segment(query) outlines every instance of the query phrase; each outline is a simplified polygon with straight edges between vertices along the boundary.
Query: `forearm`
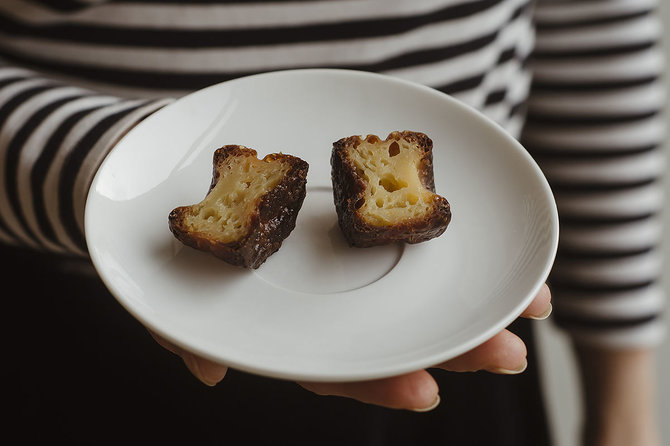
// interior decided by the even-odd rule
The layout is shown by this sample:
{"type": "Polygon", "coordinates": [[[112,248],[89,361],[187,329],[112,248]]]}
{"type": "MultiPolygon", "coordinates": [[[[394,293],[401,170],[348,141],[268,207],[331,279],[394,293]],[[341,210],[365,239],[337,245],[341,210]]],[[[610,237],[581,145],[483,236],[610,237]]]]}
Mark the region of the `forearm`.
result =
{"type": "Polygon", "coordinates": [[[0,185],[0,242],[46,251],[84,256],[86,252],[83,230],[84,205],[91,181],[99,165],[121,136],[142,119],[164,105],[167,101],[122,99],[55,82],[35,72],[11,67],[0,67],[0,185]]]}
{"type": "Polygon", "coordinates": [[[660,444],[657,415],[655,363],[653,349],[611,349],[586,345],[576,345],[576,350],[582,383],[584,402],[584,446],[613,446],[622,445],[655,446],[660,444]]]}

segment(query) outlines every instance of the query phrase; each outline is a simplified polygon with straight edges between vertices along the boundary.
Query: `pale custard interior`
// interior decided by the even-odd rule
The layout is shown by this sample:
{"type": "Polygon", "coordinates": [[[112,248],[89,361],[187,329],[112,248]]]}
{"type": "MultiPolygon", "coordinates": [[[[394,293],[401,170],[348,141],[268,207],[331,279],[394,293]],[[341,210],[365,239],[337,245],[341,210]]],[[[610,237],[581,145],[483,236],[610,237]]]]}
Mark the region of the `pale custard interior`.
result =
{"type": "Polygon", "coordinates": [[[260,160],[253,156],[228,157],[221,171],[218,182],[203,201],[193,206],[191,212],[186,215],[185,222],[192,230],[206,234],[210,237],[224,243],[236,240],[243,236],[248,230],[251,214],[255,209],[261,196],[274,188],[286,174],[290,168],[289,164],[279,161],[266,161],[260,160]]]}
{"type": "Polygon", "coordinates": [[[402,221],[423,217],[430,212],[433,193],[424,187],[421,183],[418,170],[421,154],[413,144],[403,140],[397,141],[391,140],[371,143],[364,139],[358,146],[349,148],[349,155],[355,166],[359,175],[366,181],[365,198],[354,205],[359,209],[359,215],[371,224],[380,225],[389,225],[396,224],[402,221]]]}

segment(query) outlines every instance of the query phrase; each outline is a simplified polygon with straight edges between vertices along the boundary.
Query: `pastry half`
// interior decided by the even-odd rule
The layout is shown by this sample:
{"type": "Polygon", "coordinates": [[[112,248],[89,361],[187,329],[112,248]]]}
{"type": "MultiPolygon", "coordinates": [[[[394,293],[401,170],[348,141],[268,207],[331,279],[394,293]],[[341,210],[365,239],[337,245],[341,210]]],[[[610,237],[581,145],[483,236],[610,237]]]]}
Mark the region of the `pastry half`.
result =
{"type": "Polygon", "coordinates": [[[305,197],[308,163],[297,157],[284,154],[270,154],[259,160],[255,150],[240,145],[228,145],[215,150],[213,176],[209,191],[203,201],[194,205],[177,207],[168,215],[169,228],[176,238],[185,244],[199,250],[206,251],[231,264],[247,268],[257,268],[271,255],[279,249],[283,241],[295,227],[296,219],[305,197]]]}
{"type": "Polygon", "coordinates": [[[432,140],[422,133],[408,131],[392,132],[384,141],[375,135],[369,135],[364,139],[359,136],[346,137],[334,143],[331,156],[332,178],[335,205],[341,230],[351,246],[366,247],[396,242],[419,243],[439,236],[445,231],[451,219],[450,205],[447,200],[435,193],[433,171],[432,140]]]}

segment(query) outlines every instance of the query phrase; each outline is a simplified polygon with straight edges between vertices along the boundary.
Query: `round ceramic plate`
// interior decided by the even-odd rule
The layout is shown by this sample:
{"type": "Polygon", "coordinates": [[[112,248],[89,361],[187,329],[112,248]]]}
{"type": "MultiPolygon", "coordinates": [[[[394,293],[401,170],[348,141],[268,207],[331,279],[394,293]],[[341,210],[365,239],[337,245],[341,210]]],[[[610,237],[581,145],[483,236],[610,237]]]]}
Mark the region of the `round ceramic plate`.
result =
{"type": "Polygon", "coordinates": [[[102,164],[90,190],[86,211],[86,236],[92,260],[104,282],[123,306],[146,326],[176,344],[205,357],[245,371],[280,378],[317,381],[348,381],[385,377],[435,365],[477,346],[513,321],[530,302],[548,275],[558,244],[558,218],[551,190],[538,167],[524,149],[498,126],[465,105],[432,89],[380,75],[340,70],[298,70],[257,75],[212,86],[181,99],[152,115],[127,134],[102,164]],[[434,141],[434,174],[437,192],[451,203],[453,219],[443,236],[417,245],[398,244],[366,249],[348,247],[339,230],[332,195],[329,160],[333,142],[345,136],[375,134],[383,138],[394,129],[424,132],[434,141]],[[257,149],[259,156],[279,152],[297,155],[309,163],[307,194],[295,228],[279,250],[255,271],[236,268],[206,253],[181,245],[168,230],[167,215],[177,206],[197,203],[204,198],[210,184],[214,149],[229,143],[257,149]]]}

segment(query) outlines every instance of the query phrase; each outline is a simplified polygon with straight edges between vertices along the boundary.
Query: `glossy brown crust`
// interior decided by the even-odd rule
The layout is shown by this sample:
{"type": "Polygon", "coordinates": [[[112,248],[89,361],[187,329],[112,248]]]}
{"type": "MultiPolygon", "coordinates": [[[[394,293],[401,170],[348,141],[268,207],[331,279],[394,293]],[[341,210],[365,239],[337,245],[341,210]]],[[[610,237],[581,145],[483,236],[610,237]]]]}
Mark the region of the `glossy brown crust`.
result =
{"type": "MultiPolygon", "coordinates": [[[[192,206],[184,206],[174,209],[168,216],[169,227],[176,238],[188,246],[211,253],[215,256],[233,265],[248,268],[256,269],[271,255],[279,249],[283,241],[295,227],[296,219],[305,197],[308,163],[297,157],[284,154],[269,154],[262,161],[279,161],[290,165],[289,170],[279,184],[259,198],[252,215],[248,232],[241,238],[232,242],[224,243],[212,239],[205,234],[188,230],[184,224],[184,216],[192,210],[192,206]]],[[[222,174],[222,169],[228,157],[249,156],[257,157],[257,151],[242,146],[228,145],[217,150],[214,155],[213,177],[208,193],[213,189],[222,174]]]]}
{"type": "MultiPolygon", "coordinates": [[[[334,143],[331,157],[332,177],[335,204],[340,228],[350,245],[358,247],[366,247],[389,244],[394,242],[419,243],[440,236],[446,229],[451,219],[450,205],[446,199],[438,195],[433,195],[432,210],[425,218],[404,220],[393,225],[379,226],[368,223],[361,215],[359,209],[365,196],[366,180],[357,171],[352,160],[348,157],[347,152],[350,147],[357,147],[363,140],[360,136],[350,136],[334,143]]],[[[424,187],[434,193],[435,189],[433,172],[432,141],[428,136],[422,133],[408,131],[390,133],[386,140],[382,141],[375,135],[368,135],[364,141],[375,143],[404,140],[416,145],[422,154],[418,169],[419,178],[424,187]]]]}

